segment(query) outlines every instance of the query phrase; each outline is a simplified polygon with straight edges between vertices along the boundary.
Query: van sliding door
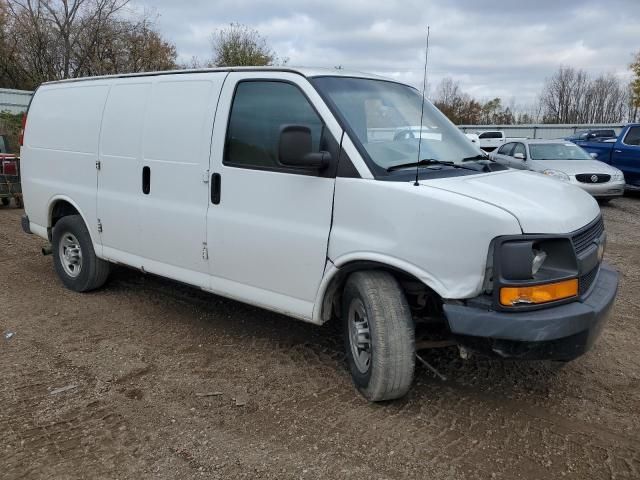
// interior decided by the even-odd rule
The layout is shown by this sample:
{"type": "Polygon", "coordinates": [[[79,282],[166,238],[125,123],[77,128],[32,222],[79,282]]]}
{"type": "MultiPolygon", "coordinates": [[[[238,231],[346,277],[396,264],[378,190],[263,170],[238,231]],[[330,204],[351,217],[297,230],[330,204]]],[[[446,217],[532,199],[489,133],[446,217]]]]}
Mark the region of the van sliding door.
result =
{"type": "Polygon", "coordinates": [[[208,176],[211,136],[217,100],[226,72],[209,73],[169,75],[154,77],[150,100],[146,112],[142,146],[142,160],[136,179],[140,209],[139,217],[142,264],[145,270],[205,288],[209,283],[206,244],[206,214],[209,201],[208,176]]]}

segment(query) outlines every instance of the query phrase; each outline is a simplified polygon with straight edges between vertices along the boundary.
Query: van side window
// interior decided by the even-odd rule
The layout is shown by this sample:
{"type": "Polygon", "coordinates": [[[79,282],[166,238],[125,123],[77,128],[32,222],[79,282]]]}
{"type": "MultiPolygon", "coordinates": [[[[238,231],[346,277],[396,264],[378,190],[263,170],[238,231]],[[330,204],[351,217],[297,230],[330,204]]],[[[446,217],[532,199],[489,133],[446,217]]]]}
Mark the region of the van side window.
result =
{"type": "Polygon", "coordinates": [[[302,125],[311,128],[313,153],[320,151],[320,143],[323,130],[323,123],[307,99],[298,87],[289,82],[266,81],[246,81],[238,83],[232,105],[227,133],[224,160],[224,164],[242,167],[281,170],[288,170],[278,163],[278,149],[280,132],[284,125],[302,125]]]}

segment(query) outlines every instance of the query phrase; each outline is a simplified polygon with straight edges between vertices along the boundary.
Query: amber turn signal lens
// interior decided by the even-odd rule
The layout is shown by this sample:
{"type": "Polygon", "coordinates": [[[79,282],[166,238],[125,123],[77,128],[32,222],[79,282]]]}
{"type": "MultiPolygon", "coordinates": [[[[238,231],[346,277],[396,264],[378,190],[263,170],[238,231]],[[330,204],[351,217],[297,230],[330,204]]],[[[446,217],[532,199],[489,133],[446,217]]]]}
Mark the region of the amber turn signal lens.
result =
{"type": "Polygon", "coordinates": [[[521,287],[504,287],[500,289],[500,303],[504,306],[515,306],[519,304],[540,304],[564,299],[577,296],[578,292],[578,279],[572,279],[565,281],[552,283],[533,286],[521,287]]]}

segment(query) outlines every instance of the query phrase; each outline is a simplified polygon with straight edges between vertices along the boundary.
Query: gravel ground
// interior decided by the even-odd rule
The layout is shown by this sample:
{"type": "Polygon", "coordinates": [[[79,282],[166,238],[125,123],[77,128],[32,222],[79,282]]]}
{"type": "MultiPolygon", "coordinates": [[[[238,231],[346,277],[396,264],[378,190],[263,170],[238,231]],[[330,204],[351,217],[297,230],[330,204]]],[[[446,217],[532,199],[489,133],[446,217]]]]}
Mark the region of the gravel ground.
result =
{"type": "Polygon", "coordinates": [[[51,258],[39,255],[43,240],[22,234],[19,224],[20,209],[0,208],[0,331],[16,332],[10,340],[0,338],[0,478],[167,478],[256,478],[479,479],[640,478],[640,361],[638,353],[640,302],[640,198],[622,198],[603,208],[609,239],[607,259],[622,272],[618,302],[594,350],[559,370],[543,362],[523,363],[459,359],[454,348],[432,351],[425,356],[448,378],[443,382],[419,366],[414,387],[406,399],[379,405],[368,404],[354,391],[348,375],[336,326],[316,327],[154,277],[118,268],[105,288],[90,294],[77,294],[64,289],[55,276],[51,258]]]}

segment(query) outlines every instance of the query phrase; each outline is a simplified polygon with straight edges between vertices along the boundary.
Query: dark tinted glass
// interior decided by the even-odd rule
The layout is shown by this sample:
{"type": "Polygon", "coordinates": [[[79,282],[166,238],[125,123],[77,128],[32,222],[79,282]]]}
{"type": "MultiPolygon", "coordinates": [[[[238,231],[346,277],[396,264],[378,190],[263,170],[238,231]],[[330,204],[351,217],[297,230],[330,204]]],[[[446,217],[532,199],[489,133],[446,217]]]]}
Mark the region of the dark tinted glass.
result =
{"type": "Polygon", "coordinates": [[[512,156],[513,156],[518,153],[522,154],[526,159],[526,150],[524,144],[520,143],[517,143],[513,151],[512,156]]]}
{"type": "Polygon", "coordinates": [[[511,153],[513,149],[515,144],[513,143],[508,143],[504,145],[498,150],[498,153],[505,155],[511,155],[511,153]]]}
{"type": "Polygon", "coordinates": [[[497,132],[484,132],[486,133],[481,133],[479,136],[479,138],[484,139],[501,139],[502,137],[501,133],[497,132]]]}
{"type": "Polygon", "coordinates": [[[640,146],[640,127],[631,127],[628,132],[624,140],[624,144],[631,145],[640,146]]]}
{"type": "Polygon", "coordinates": [[[311,128],[313,152],[318,152],[323,126],[321,120],[306,98],[297,87],[289,83],[269,81],[251,81],[238,83],[231,111],[228,129],[224,163],[239,166],[282,169],[278,161],[278,148],[280,132],[284,125],[301,125],[311,128]]]}
{"type": "Polygon", "coordinates": [[[613,130],[596,130],[593,132],[597,138],[612,138],[616,137],[615,131],[613,130]]]}

